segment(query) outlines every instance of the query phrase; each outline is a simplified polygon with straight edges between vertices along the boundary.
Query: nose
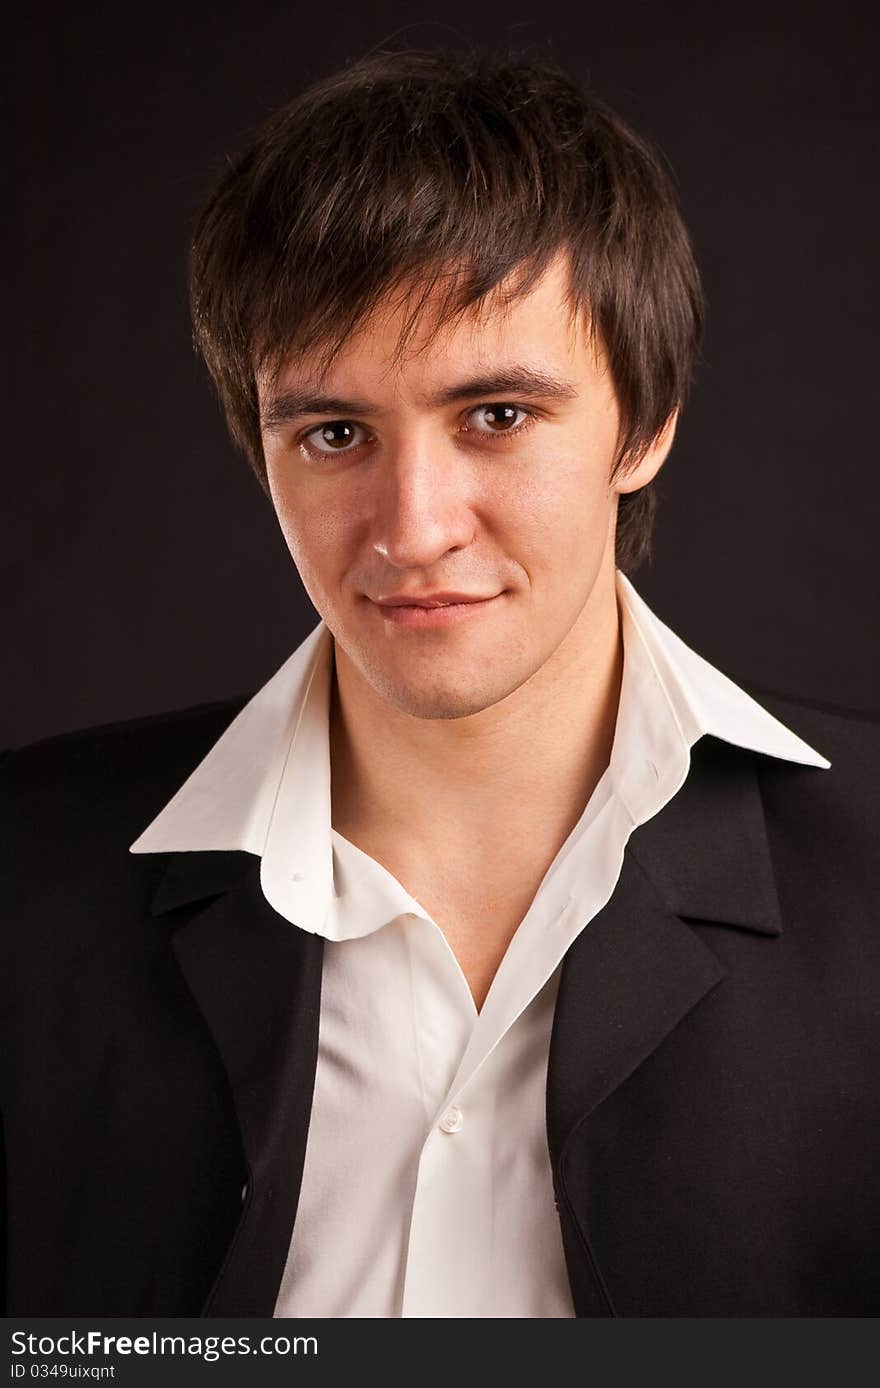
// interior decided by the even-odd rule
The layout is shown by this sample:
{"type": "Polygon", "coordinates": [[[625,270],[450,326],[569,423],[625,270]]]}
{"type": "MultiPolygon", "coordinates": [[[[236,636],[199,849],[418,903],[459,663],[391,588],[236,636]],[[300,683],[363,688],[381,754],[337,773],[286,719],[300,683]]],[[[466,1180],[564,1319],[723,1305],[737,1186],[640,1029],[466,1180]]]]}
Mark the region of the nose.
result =
{"type": "Polygon", "coordinates": [[[377,486],[373,522],[375,550],[390,564],[400,569],[429,568],[450,551],[466,548],[473,539],[476,521],[472,507],[473,478],[467,466],[451,447],[438,439],[422,435],[399,441],[388,450],[376,474],[377,486]]]}

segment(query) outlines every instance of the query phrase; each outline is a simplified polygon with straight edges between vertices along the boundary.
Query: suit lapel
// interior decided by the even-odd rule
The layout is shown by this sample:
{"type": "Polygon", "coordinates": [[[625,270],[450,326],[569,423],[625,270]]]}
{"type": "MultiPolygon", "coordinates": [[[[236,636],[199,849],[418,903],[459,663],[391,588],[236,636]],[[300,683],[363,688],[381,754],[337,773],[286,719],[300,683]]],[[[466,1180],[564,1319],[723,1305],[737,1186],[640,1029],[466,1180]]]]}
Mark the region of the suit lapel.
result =
{"type": "Polygon", "coordinates": [[[547,1133],[570,1279],[579,1315],[608,1314],[611,1306],[590,1253],[586,1217],[587,1199],[565,1161],[570,1137],[630,1076],[710,990],[723,985],[726,970],[714,953],[686,923],[689,919],[738,927],[771,936],[781,933],[781,921],[754,756],[706,736],[693,748],[691,770],[680,791],[653,819],[635,829],[627,846],[618,885],[608,903],[577,937],[563,961],[548,1063],[547,1133]]]}
{"type": "Polygon", "coordinates": [[[317,1060],[323,938],[298,929],[273,911],[260,890],[260,859],[240,852],[192,852],[173,855],[153,902],[153,914],[202,905],[174,935],[173,947],[187,984],[210,1029],[228,1075],[250,1175],[239,1226],[201,1314],[215,1316],[271,1316],[288,1253],[299,1196],[317,1060]]]}
{"type": "MultiPolygon", "coordinates": [[[[633,1073],[710,990],[724,983],[725,967],[686,921],[711,921],[772,936],[781,932],[780,916],[754,756],[707,736],[693,749],[691,770],[681,790],[658,815],[632,832],[619,881],[610,901],[576,938],[563,962],[549,1055],[547,1089],[547,1132],[570,1278],[579,1314],[609,1314],[610,1304],[590,1258],[584,1207],[565,1167],[568,1139],[633,1073]]],[[[153,914],[189,909],[190,916],[174,937],[174,950],[189,987],[210,1028],[229,1078],[251,1177],[241,1220],[202,1314],[271,1316],[291,1242],[301,1181],[317,1060],[323,939],[294,927],[269,907],[260,887],[258,858],[239,852],[173,853],[153,901],[153,914]]]]}

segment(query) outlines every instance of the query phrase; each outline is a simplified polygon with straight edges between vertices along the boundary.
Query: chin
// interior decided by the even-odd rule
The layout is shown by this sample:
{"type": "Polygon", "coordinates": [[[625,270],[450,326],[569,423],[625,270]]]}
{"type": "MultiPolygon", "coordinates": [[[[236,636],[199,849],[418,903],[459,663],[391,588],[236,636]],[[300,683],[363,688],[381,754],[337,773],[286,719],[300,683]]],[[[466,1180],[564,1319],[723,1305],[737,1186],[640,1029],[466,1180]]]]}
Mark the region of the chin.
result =
{"type": "Polygon", "coordinates": [[[490,683],[483,679],[466,688],[443,688],[436,680],[421,682],[378,679],[373,684],[381,697],[398,710],[412,717],[427,720],[454,720],[473,716],[500,702],[522,684],[525,678],[511,676],[507,681],[499,680],[496,676],[490,683]]]}

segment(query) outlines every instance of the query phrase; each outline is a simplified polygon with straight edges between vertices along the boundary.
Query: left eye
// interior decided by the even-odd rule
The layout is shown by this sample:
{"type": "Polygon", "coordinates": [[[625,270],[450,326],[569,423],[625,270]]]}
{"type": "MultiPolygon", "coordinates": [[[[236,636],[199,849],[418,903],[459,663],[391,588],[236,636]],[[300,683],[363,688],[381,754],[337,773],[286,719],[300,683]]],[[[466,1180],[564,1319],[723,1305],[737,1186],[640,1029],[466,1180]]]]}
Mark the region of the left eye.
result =
{"type": "Polygon", "coordinates": [[[489,428],[480,432],[502,433],[507,432],[514,432],[528,416],[528,412],[521,407],[505,402],[481,405],[472,410],[469,417],[482,415],[489,428]],[[518,414],[523,419],[517,420],[518,414]]]}

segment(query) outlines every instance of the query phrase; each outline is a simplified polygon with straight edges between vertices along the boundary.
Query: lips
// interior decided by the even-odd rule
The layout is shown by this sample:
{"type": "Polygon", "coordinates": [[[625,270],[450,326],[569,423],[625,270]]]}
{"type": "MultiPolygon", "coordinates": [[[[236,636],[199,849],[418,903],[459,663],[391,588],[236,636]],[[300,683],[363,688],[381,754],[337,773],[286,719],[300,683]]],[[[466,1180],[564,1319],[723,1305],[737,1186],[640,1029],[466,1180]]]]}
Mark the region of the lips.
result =
{"type": "Polygon", "coordinates": [[[373,606],[385,622],[399,627],[420,630],[443,628],[462,622],[478,620],[478,615],[494,609],[496,604],[502,600],[502,594],[492,594],[482,598],[472,595],[448,595],[416,598],[409,595],[404,601],[402,595],[396,595],[393,603],[387,599],[374,602],[373,606]]]}
{"type": "Polygon", "coordinates": [[[488,600],[496,594],[479,595],[448,592],[426,596],[399,594],[375,600],[378,605],[384,607],[413,607],[432,608],[453,605],[474,603],[488,600]]]}

